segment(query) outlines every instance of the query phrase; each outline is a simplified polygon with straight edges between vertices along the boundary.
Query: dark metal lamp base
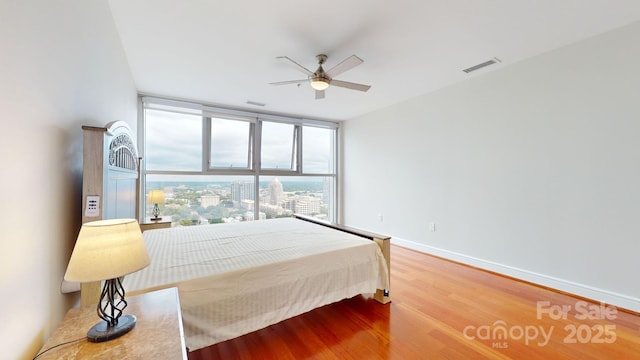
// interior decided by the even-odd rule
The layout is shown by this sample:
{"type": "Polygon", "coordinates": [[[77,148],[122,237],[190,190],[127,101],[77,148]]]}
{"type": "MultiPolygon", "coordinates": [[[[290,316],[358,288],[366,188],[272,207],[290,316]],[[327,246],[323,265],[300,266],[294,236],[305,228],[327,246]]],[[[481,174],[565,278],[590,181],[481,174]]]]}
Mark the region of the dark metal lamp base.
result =
{"type": "Polygon", "coordinates": [[[136,321],[136,317],[133,315],[124,315],[118,318],[118,324],[110,327],[106,321],[102,321],[96,324],[88,331],[87,336],[89,342],[105,342],[119,337],[127,333],[135,327],[136,321]]]}

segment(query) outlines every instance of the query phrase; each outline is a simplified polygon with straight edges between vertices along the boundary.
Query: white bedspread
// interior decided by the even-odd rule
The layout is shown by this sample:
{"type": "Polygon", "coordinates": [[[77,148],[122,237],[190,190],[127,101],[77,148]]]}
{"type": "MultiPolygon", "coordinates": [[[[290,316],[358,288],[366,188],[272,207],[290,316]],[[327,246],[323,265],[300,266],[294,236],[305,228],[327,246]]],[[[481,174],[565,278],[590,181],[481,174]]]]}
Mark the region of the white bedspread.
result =
{"type": "Polygon", "coordinates": [[[144,238],[152,261],[148,267],[125,278],[124,285],[129,295],[169,287],[178,286],[187,346],[191,351],[254,331],[321,306],[360,294],[373,293],[378,289],[389,289],[389,278],[385,260],[380,249],[373,241],[326,227],[296,219],[287,218],[249,222],[172,228],[145,231],[144,238]]]}

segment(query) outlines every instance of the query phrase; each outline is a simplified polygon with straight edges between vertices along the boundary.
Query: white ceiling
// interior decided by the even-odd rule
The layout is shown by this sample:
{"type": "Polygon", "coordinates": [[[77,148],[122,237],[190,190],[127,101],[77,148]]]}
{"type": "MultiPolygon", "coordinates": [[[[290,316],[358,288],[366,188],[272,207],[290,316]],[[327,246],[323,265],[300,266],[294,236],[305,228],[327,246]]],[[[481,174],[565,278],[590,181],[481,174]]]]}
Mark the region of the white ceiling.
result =
{"type": "Polygon", "coordinates": [[[379,1],[363,0],[328,0],[318,1],[296,0],[109,0],[115,22],[138,90],[142,93],[282,114],[333,120],[346,120],[497,69],[551,50],[640,20],[640,0],[414,0],[379,1]],[[305,78],[291,63],[275,57],[285,55],[313,71],[317,68],[315,54],[328,54],[325,70],[354,53],[363,59],[364,63],[340,75],[336,79],[372,85],[367,93],[330,86],[325,99],[315,100],[313,91],[308,84],[273,86],[270,82],[305,78]],[[462,70],[495,57],[503,62],[467,75],[462,70]],[[248,105],[247,101],[265,103],[264,107],[248,105]]]}

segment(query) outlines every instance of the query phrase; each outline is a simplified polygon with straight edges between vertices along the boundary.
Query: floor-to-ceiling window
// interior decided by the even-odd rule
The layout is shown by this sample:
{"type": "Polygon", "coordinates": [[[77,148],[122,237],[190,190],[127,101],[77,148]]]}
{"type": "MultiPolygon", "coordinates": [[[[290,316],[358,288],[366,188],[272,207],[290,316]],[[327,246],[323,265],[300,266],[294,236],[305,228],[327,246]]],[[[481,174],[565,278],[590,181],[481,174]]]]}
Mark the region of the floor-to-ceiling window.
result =
{"type": "MultiPolygon", "coordinates": [[[[329,221],[336,221],[336,199],[337,123],[240,111],[157,98],[143,97],[141,125],[142,149],[142,186],[144,195],[153,190],[164,190],[164,202],[159,204],[161,216],[171,216],[174,226],[179,226],[256,220],[290,216],[295,213],[312,216],[329,221]]],[[[146,204],[144,215],[150,216],[154,204],[146,204]]]]}

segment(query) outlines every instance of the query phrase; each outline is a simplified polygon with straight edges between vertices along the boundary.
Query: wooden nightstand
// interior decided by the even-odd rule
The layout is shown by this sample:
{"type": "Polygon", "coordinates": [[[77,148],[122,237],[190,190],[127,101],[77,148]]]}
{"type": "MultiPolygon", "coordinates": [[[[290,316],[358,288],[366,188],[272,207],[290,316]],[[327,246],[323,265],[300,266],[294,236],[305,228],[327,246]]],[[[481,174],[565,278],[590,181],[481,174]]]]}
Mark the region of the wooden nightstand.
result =
{"type": "Polygon", "coordinates": [[[142,232],[146,230],[164,228],[170,228],[172,224],[172,220],[171,216],[164,216],[159,220],[151,220],[151,218],[150,217],[146,217],[143,222],[139,224],[142,232]]]}
{"type": "Polygon", "coordinates": [[[39,353],[56,345],[77,339],[82,340],[54,348],[39,356],[37,360],[50,359],[161,359],[187,359],[187,355],[182,322],[182,318],[177,288],[170,288],[125,298],[129,304],[123,313],[135,315],[138,319],[135,327],[128,333],[116,339],[99,343],[93,343],[86,340],[86,333],[94,324],[100,321],[96,313],[96,305],[70,309],[60,324],[42,348],[39,353]]]}

